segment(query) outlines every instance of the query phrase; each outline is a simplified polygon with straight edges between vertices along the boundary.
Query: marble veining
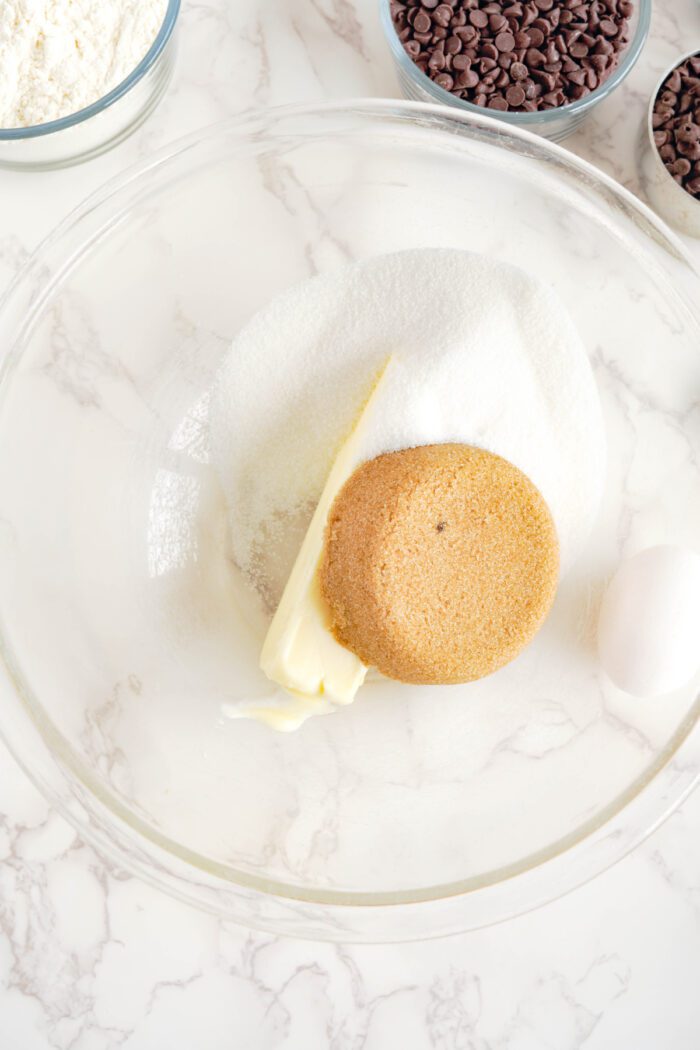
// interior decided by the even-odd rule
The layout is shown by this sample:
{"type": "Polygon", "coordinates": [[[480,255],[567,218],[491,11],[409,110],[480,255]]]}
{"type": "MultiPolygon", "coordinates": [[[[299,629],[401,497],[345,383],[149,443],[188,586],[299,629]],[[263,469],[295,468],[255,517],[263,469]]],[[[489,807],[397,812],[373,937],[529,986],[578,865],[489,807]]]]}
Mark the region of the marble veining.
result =
{"type": "MultiPolygon", "coordinates": [[[[45,803],[4,749],[0,749],[0,1047],[4,1050],[177,1050],[196,1046],[200,1050],[385,1050],[389,1045],[414,1050],[698,1050],[700,1021],[697,982],[700,961],[700,797],[694,795],[647,842],[608,872],[562,900],[498,927],[431,943],[366,947],[306,943],[247,932],[170,899],[121,871],[83,843],[68,824],[45,803]]],[[[38,241],[82,198],[126,165],[188,131],[248,107],[329,98],[398,94],[397,83],[382,39],[375,0],[184,0],[179,62],[174,83],[156,116],[119,149],[79,169],[38,176],[0,173],[0,287],[10,281],[38,241]]],[[[694,0],[657,1],[648,48],[627,83],[565,145],[617,178],[633,192],[640,192],[637,143],[648,94],[673,56],[700,39],[700,9],[694,0]]],[[[88,375],[62,339],[62,319],[57,316],[47,377],[89,411],[117,385],[134,397],[127,363],[114,363],[85,319],[88,375]]],[[[570,737],[587,728],[573,713],[543,699],[536,738],[518,724],[503,748],[532,758],[566,745],[570,737]]],[[[652,373],[649,383],[631,392],[625,406],[630,423],[663,407],[663,378],[652,373]]],[[[303,200],[292,170],[269,172],[269,190],[315,219],[313,200],[303,200]]],[[[334,845],[333,819],[304,844],[302,861],[322,864],[334,845]]],[[[698,414],[695,402],[675,418],[665,412],[665,439],[690,448],[685,433],[698,414]]],[[[102,741],[116,698],[107,696],[89,726],[95,751],[111,762],[102,741]]],[[[119,695],[138,699],[142,683],[137,675],[118,684],[119,695]]],[[[601,716],[619,726],[625,714],[602,705],[601,716]]],[[[638,729],[631,745],[645,751],[650,745],[646,733],[638,729]]],[[[328,249],[346,256],[344,242],[329,240],[328,249]]],[[[598,369],[615,371],[617,362],[600,358],[598,369]]],[[[626,485],[635,486],[634,464],[630,461],[626,485]]],[[[333,786],[339,804],[346,784],[333,786]]],[[[699,244],[688,244],[699,263],[699,244]]]]}

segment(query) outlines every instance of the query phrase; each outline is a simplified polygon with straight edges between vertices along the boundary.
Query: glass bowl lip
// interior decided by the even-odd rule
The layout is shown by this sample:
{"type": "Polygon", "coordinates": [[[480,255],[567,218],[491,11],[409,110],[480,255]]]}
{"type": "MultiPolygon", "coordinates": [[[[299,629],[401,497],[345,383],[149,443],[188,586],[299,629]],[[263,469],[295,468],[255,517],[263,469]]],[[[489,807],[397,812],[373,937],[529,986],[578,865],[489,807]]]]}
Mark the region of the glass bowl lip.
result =
{"type": "Polygon", "coordinates": [[[176,25],[181,5],[181,0],[168,0],[165,16],[157,35],[148,51],[129,75],[105,95],[86,107],[64,117],[27,127],[11,128],[0,128],[0,141],[22,141],[56,133],[85,122],[108,108],[129,92],[149,71],[162,53],[171,36],[176,25]]]}
{"type": "MultiPolygon", "coordinates": [[[[639,16],[634,36],[623,54],[622,60],[611,76],[601,85],[584,98],[550,110],[543,110],[530,113],[500,113],[496,119],[507,123],[512,127],[536,128],[544,124],[554,124],[557,120],[580,117],[609,95],[624,80],[635,64],[647,39],[650,27],[653,0],[635,0],[639,9],[639,16]]],[[[484,109],[452,95],[421,72],[405,51],[395,30],[390,12],[390,0],[379,0],[381,21],[385,37],[395,60],[405,73],[438,102],[462,112],[480,114],[484,109]]]]}
{"type": "Polygon", "coordinates": [[[676,182],[666,168],[654,140],[653,117],[654,106],[657,98],[661,92],[664,82],[677,67],[690,58],[700,55],[700,37],[694,46],[685,52],[675,57],[659,77],[651,93],[647,108],[646,123],[646,129],[649,147],[652,152],[655,166],[662,177],[665,185],[675,187],[672,191],[677,194],[678,204],[689,208],[691,214],[695,212],[700,213],[700,199],[695,198],[676,182]]]}
{"type": "MultiPolygon", "coordinates": [[[[72,747],[59,733],[61,748],[50,743],[46,728],[53,730],[12,656],[4,626],[0,622],[0,657],[15,697],[39,738],[42,757],[28,759],[0,721],[0,737],[39,790],[83,836],[103,853],[147,881],[192,904],[219,911],[201,900],[210,886],[235,894],[248,908],[250,897],[282,904],[287,909],[299,906],[298,920],[308,926],[290,931],[296,936],[367,941],[417,940],[486,926],[523,913],[562,896],[609,868],[648,836],[684,799],[700,778],[700,763],[679,763],[685,781],[643,823],[624,838],[624,818],[631,807],[647,804],[649,787],[655,784],[666,790],[676,761],[696,745],[700,696],[676,735],[670,752],[608,806],[597,821],[583,821],[580,827],[509,871],[488,873],[502,877],[473,886],[475,879],[430,887],[424,891],[377,892],[316,890],[249,873],[213,861],[169,838],[145,821],[86,768],[81,757],[75,761],[72,747]],[[459,910],[469,898],[493,899],[520,886],[523,880],[534,881],[537,894],[500,908],[495,918],[464,923],[459,910]],[[75,793],[68,800],[50,784],[46,763],[85,792],[100,811],[94,821],[91,812],[74,813],[75,793]],[[338,924],[350,913],[356,915],[360,934],[331,927],[329,932],[308,931],[313,907],[338,924]],[[389,937],[377,918],[381,912],[396,918],[423,915],[418,936],[397,926],[389,937]],[[451,908],[449,929],[436,931],[425,921],[440,907],[451,908]],[[572,855],[577,859],[576,873],[567,877],[565,885],[549,885],[572,855]],[[113,832],[135,836],[139,854],[135,857],[109,836],[113,832]],[[187,877],[167,871],[164,859],[187,866],[187,877]],[[614,844],[601,859],[598,854],[608,841],[614,844]]],[[[193,149],[227,133],[242,139],[258,138],[262,130],[288,119],[351,116],[370,119],[397,118],[404,124],[455,132],[460,125],[493,135],[495,145],[503,147],[503,123],[480,112],[466,114],[441,105],[390,99],[351,99],[250,111],[194,132],[167,145],[108,181],[79,205],[39,244],[0,299],[0,321],[33,273],[49,283],[32,304],[35,309],[54,288],[54,280],[47,274],[44,254],[61,243],[78,224],[98,216],[108,222],[102,211],[149,175],[193,149]]],[[[586,185],[614,195],[653,229],[644,235],[665,244],[698,280],[700,275],[683,243],[653,211],[615,180],[562,147],[522,129],[509,127],[507,135],[571,168],[586,185]]],[[[250,927],[280,932],[274,921],[238,916],[222,904],[225,914],[250,927]]],[[[18,354],[14,352],[1,363],[0,385],[4,385],[18,354]]],[[[70,256],[70,267],[80,256],[80,251],[70,256]]]]}

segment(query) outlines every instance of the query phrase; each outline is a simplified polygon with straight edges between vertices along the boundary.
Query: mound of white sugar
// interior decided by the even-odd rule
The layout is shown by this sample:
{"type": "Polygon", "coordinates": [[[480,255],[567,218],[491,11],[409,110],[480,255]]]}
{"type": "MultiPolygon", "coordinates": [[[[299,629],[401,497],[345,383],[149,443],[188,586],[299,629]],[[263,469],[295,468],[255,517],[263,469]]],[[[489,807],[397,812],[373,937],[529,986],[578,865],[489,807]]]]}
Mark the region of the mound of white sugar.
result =
{"type": "Polygon", "coordinates": [[[547,500],[558,530],[564,569],[577,556],[590,530],[599,505],[605,473],[605,443],[599,398],[587,356],[567,313],[552,291],[520,270],[482,256],[451,250],[427,249],[380,256],[311,279],[286,291],[257,313],[235,339],[218,377],[211,408],[212,456],[228,501],[233,557],[273,602],[279,594],[337,450],[350,430],[379,370],[391,354],[397,359],[373,415],[374,424],[366,438],[365,457],[421,444],[457,441],[484,447],[510,460],[530,477],[547,500]]]}

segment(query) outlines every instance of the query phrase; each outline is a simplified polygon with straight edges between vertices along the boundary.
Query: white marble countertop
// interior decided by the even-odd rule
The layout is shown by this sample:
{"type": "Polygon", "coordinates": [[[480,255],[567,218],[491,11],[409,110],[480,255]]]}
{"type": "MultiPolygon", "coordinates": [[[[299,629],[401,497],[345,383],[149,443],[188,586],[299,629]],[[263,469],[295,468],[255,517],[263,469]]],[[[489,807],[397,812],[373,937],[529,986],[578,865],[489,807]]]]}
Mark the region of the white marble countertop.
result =
{"type": "MultiPolygon", "coordinates": [[[[695,1050],[700,1044],[700,797],[698,793],[636,852],[590,884],[550,906],[498,927],[442,941],[411,945],[349,948],[284,940],[231,927],[164,896],[109,866],[46,804],[3,749],[0,755],[0,1047],[4,1050],[106,1050],[115,1046],[132,1050],[268,1050],[381,1050],[389,1046],[410,1050],[620,1050],[695,1050]]],[[[91,190],[130,163],[180,134],[251,106],[333,97],[399,94],[379,28],[375,0],[184,0],[177,77],[161,108],[139,133],[112,153],[78,169],[32,176],[0,172],[0,288],[45,233],[91,190]]],[[[636,142],[648,95],[664,66],[700,39],[700,8],[695,0],[657,0],[650,40],[631,78],[566,145],[637,191],[636,142]]],[[[691,246],[700,263],[700,241],[691,246]]]]}

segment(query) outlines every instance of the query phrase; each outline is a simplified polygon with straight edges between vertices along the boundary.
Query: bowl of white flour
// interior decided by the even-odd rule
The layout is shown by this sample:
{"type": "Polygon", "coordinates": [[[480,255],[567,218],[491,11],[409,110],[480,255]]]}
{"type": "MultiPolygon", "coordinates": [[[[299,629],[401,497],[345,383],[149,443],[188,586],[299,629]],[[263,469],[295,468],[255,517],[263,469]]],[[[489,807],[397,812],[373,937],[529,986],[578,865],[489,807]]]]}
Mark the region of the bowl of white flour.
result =
{"type": "Polygon", "coordinates": [[[65,166],[87,160],[118,144],[142,123],[159,102],[169,82],[174,64],[175,34],[181,0],[85,0],[6,0],[0,7],[0,167],[37,170],[65,166]]]}

